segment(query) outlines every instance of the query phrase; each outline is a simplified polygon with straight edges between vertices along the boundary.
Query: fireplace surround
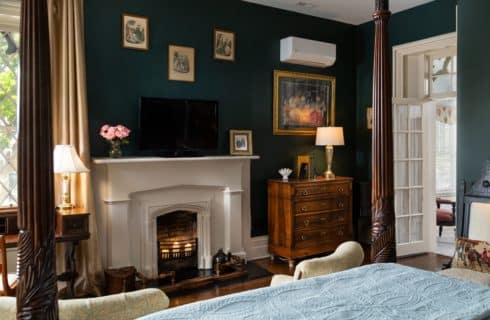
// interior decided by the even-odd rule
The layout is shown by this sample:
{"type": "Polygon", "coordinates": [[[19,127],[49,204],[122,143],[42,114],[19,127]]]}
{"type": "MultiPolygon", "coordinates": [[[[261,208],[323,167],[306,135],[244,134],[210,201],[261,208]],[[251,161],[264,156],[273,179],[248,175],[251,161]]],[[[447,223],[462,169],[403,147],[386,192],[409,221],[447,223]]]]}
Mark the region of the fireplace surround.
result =
{"type": "Polygon", "coordinates": [[[105,268],[114,268],[132,265],[148,277],[158,277],[157,224],[158,217],[177,211],[194,212],[196,217],[197,250],[196,252],[198,269],[212,269],[212,254],[220,248],[227,252],[249,259],[267,256],[267,237],[250,237],[250,161],[260,157],[255,156],[221,157],[180,158],[125,158],[115,159],[101,158],[93,160],[94,182],[97,224],[99,228],[99,233],[103,264],[105,268]]]}

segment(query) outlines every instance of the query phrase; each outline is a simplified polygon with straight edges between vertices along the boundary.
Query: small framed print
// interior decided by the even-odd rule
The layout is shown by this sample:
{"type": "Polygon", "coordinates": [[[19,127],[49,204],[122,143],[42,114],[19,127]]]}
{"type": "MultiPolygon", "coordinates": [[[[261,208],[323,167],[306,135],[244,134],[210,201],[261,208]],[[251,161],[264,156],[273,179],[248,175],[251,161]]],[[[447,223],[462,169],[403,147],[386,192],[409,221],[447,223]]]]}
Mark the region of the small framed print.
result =
{"type": "Polygon", "coordinates": [[[368,130],[372,130],[373,128],[373,109],[372,107],[368,107],[366,113],[367,128],[368,130]]]}
{"type": "Polygon", "coordinates": [[[253,155],[252,142],[252,130],[230,130],[230,155],[253,155]]]}
{"type": "Polygon", "coordinates": [[[195,80],[195,49],[190,47],[171,45],[169,45],[168,56],[168,76],[169,80],[179,81],[194,82],[195,80]]]}
{"type": "Polygon", "coordinates": [[[139,16],[130,14],[122,14],[122,44],[123,48],[137,49],[140,50],[149,50],[149,33],[148,18],[143,16],[139,16]]]}
{"type": "Polygon", "coordinates": [[[233,32],[215,28],[214,31],[214,47],[213,45],[214,51],[214,59],[218,60],[231,61],[231,62],[235,61],[235,33],[233,32]]]}

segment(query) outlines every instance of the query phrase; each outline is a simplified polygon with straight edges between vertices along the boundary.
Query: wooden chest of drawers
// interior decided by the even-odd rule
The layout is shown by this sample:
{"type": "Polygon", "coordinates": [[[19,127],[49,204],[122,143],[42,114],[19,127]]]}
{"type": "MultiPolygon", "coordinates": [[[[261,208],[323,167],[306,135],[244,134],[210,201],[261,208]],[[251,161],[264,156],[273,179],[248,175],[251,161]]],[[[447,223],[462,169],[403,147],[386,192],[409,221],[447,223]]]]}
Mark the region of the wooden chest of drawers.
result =
{"type": "Polygon", "coordinates": [[[327,180],[323,178],[304,180],[294,180],[284,181],[279,179],[269,180],[268,185],[268,212],[269,234],[269,250],[272,260],[276,255],[289,259],[289,266],[293,268],[295,259],[334,251],[339,244],[352,238],[352,178],[344,177],[338,177],[333,180],[327,180]]]}

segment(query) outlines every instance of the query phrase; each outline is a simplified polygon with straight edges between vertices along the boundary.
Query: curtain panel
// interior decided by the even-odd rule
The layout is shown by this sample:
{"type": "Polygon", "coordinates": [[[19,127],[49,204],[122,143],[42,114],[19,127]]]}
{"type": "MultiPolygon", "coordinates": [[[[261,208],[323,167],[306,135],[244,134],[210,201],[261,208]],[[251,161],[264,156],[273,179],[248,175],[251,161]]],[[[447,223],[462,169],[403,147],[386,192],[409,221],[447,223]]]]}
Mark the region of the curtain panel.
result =
{"type": "MultiPolygon", "coordinates": [[[[88,127],[88,110],[86,92],[84,25],[83,0],[48,0],[48,6],[50,22],[51,70],[53,117],[53,144],[70,144],[74,146],[86,166],[90,169],[90,153],[88,127]]],[[[75,295],[99,295],[103,277],[103,272],[100,255],[97,227],[90,172],[72,176],[71,182],[72,198],[76,206],[86,208],[91,214],[89,219],[91,236],[89,240],[81,241],[77,254],[77,268],[80,275],[75,284],[75,295]]],[[[55,177],[55,192],[57,201],[61,196],[60,187],[60,177],[55,177]]],[[[62,251],[58,248],[57,262],[58,270],[64,265],[62,251]]]]}

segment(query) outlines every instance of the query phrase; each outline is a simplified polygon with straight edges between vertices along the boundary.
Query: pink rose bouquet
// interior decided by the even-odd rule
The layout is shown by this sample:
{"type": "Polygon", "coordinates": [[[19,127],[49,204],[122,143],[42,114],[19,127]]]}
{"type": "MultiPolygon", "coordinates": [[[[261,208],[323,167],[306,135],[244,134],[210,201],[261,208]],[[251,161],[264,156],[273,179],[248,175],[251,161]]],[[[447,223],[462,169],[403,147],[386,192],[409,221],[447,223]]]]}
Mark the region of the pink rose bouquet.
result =
{"type": "Polygon", "coordinates": [[[107,140],[112,141],[117,139],[121,141],[123,143],[129,143],[128,138],[131,132],[131,130],[126,127],[122,125],[112,126],[106,124],[101,127],[100,131],[100,135],[107,140]]]}
{"type": "Polygon", "coordinates": [[[106,124],[101,127],[99,134],[111,144],[111,149],[109,152],[109,157],[118,157],[122,156],[121,144],[128,144],[129,140],[128,138],[131,132],[131,130],[126,127],[122,125],[111,126],[106,124]]]}

